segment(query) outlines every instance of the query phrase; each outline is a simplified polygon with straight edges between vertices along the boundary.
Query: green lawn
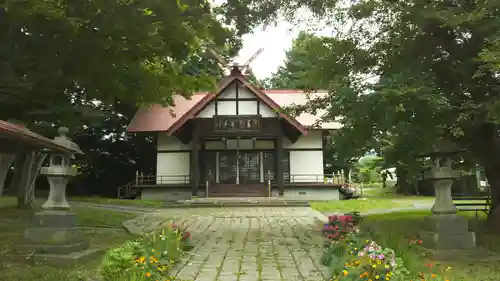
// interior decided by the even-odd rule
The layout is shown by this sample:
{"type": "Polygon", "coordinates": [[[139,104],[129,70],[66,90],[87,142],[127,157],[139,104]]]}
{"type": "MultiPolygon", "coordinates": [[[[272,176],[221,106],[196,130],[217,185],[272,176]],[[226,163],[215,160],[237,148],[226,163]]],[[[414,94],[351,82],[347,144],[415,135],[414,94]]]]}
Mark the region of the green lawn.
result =
{"type": "MultiPolygon", "coordinates": [[[[124,242],[132,237],[122,229],[121,225],[123,221],[134,217],[134,214],[109,210],[94,209],[85,207],[72,207],[71,211],[75,213],[77,217],[77,223],[81,226],[107,226],[109,227],[87,228],[83,230],[92,247],[102,247],[106,248],[115,246],[124,242]]],[[[37,265],[29,265],[22,263],[16,262],[12,259],[0,259],[0,280],[19,281],[42,281],[65,280],[69,281],[86,280],[89,278],[97,277],[97,267],[100,262],[99,259],[87,264],[83,264],[75,268],[57,268],[49,266],[37,265]]],[[[2,246],[0,249],[0,256],[7,256],[22,252],[21,245],[23,241],[23,230],[31,224],[31,220],[34,210],[23,210],[15,208],[15,198],[9,197],[0,197],[0,243],[2,246]]]]}
{"type": "Polygon", "coordinates": [[[410,196],[402,197],[365,198],[346,200],[318,201],[311,202],[311,207],[322,212],[345,212],[352,211],[365,212],[375,210],[381,210],[399,208],[407,208],[412,207],[414,202],[425,203],[432,203],[434,199],[433,197],[424,197],[410,196]]]}
{"type": "MultiPolygon", "coordinates": [[[[417,272],[423,270],[428,270],[422,266],[428,263],[435,264],[435,261],[427,260],[422,256],[408,249],[408,240],[416,238],[423,225],[423,218],[431,213],[430,212],[420,211],[412,211],[408,212],[399,212],[387,214],[380,214],[367,216],[364,222],[364,228],[372,230],[375,234],[374,240],[384,246],[392,248],[405,257],[405,265],[412,270],[417,272]]],[[[493,259],[489,261],[465,262],[455,262],[449,263],[452,268],[453,281],[468,281],[472,280],[489,281],[497,280],[500,273],[500,263],[493,259]]],[[[469,225],[473,228],[476,233],[477,244],[495,253],[500,254],[500,235],[489,232],[485,224],[485,215],[482,213],[478,220],[474,220],[474,212],[458,213],[469,219],[469,225]]]]}
{"type": "Polygon", "coordinates": [[[158,200],[143,200],[135,199],[137,200],[125,199],[108,198],[96,197],[69,197],[68,200],[78,202],[95,203],[100,204],[117,205],[121,205],[141,207],[148,207],[152,208],[161,207],[163,202],[158,200]]]}

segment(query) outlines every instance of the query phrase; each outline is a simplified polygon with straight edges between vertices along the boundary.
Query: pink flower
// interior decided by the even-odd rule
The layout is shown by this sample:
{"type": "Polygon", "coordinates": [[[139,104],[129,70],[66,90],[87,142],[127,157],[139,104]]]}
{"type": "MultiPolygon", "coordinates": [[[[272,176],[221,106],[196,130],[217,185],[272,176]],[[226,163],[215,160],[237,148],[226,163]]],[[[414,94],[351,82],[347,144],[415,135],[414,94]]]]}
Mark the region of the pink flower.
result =
{"type": "Polygon", "coordinates": [[[329,216],[328,219],[330,222],[333,222],[338,220],[338,216],[336,215],[331,215],[333,216],[329,216]]]}

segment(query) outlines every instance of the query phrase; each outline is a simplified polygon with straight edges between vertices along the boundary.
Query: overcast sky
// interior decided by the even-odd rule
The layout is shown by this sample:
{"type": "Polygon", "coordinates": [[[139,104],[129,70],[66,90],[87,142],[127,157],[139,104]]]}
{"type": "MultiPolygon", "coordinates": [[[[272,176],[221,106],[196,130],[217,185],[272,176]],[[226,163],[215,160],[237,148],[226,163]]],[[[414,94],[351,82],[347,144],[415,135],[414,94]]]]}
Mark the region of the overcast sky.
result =
{"type": "MultiPolygon", "coordinates": [[[[243,47],[238,56],[235,60],[239,63],[243,64],[260,48],[264,48],[264,50],[250,65],[256,77],[260,79],[268,77],[277,70],[279,66],[284,64],[285,56],[286,51],[291,48],[293,39],[297,37],[300,31],[310,29],[310,26],[305,23],[299,24],[293,24],[285,20],[279,20],[276,26],[268,26],[265,28],[262,27],[255,29],[253,33],[243,36],[243,47]]],[[[329,36],[332,34],[332,30],[327,28],[323,28],[313,33],[329,36]]]]}
{"type": "MultiPolygon", "coordinates": [[[[300,31],[315,29],[315,34],[329,36],[333,33],[331,28],[321,28],[317,26],[326,26],[317,21],[307,9],[300,9],[294,16],[294,20],[302,22],[299,24],[293,24],[283,19],[277,21],[276,25],[256,28],[253,33],[243,36],[243,47],[235,61],[242,64],[246,62],[260,48],[264,48],[264,51],[252,62],[250,66],[256,77],[260,79],[268,77],[274,72],[284,63],[285,55],[286,51],[291,48],[293,39],[296,38],[300,31]]],[[[227,0],[209,0],[215,5],[219,5],[227,0]]]]}

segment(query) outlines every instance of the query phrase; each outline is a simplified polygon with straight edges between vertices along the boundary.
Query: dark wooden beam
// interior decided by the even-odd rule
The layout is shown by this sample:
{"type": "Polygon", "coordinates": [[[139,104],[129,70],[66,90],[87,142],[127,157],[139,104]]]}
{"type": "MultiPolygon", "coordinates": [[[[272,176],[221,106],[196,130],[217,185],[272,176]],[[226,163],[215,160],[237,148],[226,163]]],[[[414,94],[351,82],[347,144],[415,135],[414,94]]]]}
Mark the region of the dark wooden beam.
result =
{"type": "Polygon", "coordinates": [[[198,134],[198,130],[197,126],[194,126],[193,131],[193,136],[191,142],[192,149],[190,165],[191,167],[191,174],[192,196],[196,196],[198,191],[199,175],[199,169],[200,171],[199,164],[199,145],[200,139],[198,134]]]}
{"type": "Polygon", "coordinates": [[[283,137],[282,130],[280,130],[277,137],[276,142],[276,148],[277,154],[276,152],[277,164],[277,181],[279,193],[280,197],[284,195],[284,171],[283,162],[284,156],[283,141],[283,137]]]}
{"type": "Polygon", "coordinates": [[[239,82],[236,82],[235,85],[236,103],[235,101],[236,107],[236,115],[239,115],[239,82]]]}

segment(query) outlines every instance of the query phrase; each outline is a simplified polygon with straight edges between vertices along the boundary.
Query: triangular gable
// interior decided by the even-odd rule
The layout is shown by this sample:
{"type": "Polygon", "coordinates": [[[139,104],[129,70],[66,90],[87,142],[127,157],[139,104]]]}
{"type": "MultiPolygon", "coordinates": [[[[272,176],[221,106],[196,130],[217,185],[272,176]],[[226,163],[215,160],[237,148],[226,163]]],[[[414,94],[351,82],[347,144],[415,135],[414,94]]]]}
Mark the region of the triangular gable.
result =
{"type": "Polygon", "coordinates": [[[215,100],[217,96],[225,91],[229,85],[230,85],[234,82],[239,82],[246,87],[262,101],[266,105],[277,113],[278,116],[286,120],[291,125],[304,135],[307,135],[307,131],[296,119],[285,114],[280,110],[280,106],[269,97],[260,89],[251,84],[237,69],[233,69],[231,75],[222,80],[219,85],[219,90],[215,93],[208,94],[202,99],[192,108],[181,117],[167,130],[166,134],[171,135],[184,125],[188,120],[195,117],[210,103],[215,100]]]}

